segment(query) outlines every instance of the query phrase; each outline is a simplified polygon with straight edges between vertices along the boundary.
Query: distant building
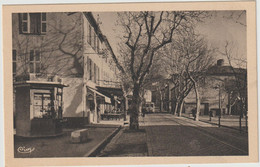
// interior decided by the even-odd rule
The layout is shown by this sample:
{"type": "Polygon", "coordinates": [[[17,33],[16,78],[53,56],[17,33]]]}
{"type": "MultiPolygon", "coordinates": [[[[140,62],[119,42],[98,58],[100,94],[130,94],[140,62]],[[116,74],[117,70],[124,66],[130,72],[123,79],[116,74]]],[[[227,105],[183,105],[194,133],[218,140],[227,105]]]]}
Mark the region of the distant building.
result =
{"type": "MultiPolygon", "coordinates": [[[[217,64],[209,68],[205,74],[204,80],[200,80],[199,87],[200,98],[201,106],[201,115],[208,115],[211,110],[214,115],[218,114],[219,108],[221,105],[222,114],[233,114],[238,115],[241,111],[241,96],[245,99],[247,99],[247,73],[246,69],[238,68],[234,68],[230,66],[224,66],[224,60],[221,59],[217,61],[217,64]]],[[[174,112],[176,101],[174,98],[176,93],[175,88],[169,80],[165,80],[166,86],[161,90],[162,98],[161,102],[164,110],[170,112],[174,112]]],[[[191,113],[191,110],[196,108],[196,96],[193,88],[188,95],[184,100],[183,112],[187,113],[191,113]]]]}
{"type": "MultiPolygon", "coordinates": [[[[63,89],[62,97],[62,115],[70,124],[81,124],[94,122],[98,122],[99,115],[105,111],[114,108],[116,103],[121,103],[113,98],[117,95],[107,93],[107,96],[99,90],[107,88],[116,90],[121,93],[120,85],[117,79],[117,69],[113,62],[111,55],[113,51],[107,39],[100,29],[98,24],[93,16],[91,12],[64,12],[62,13],[14,13],[12,16],[12,46],[14,89],[14,115],[19,112],[19,108],[15,107],[17,102],[21,96],[17,98],[15,90],[17,83],[28,80],[33,81],[58,82],[68,86],[63,89]]],[[[35,107],[33,102],[38,92],[35,93],[30,104],[34,111],[30,114],[31,119],[37,118],[41,118],[41,112],[48,104],[42,96],[43,103],[39,107],[35,107]]]]}
{"type": "Polygon", "coordinates": [[[170,80],[166,79],[159,82],[153,83],[152,84],[151,88],[152,96],[152,102],[154,103],[156,112],[166,112],[170,110],[171,105],[169,99],[170,99],[169,90],[169,81],[170,80]]]}
{"type": "Polygon", "coordinates": [[[151,90],[146,90],[148,89],[144,90],[144,96],[145,102],[152,102],[152,94],[151,90]]]}

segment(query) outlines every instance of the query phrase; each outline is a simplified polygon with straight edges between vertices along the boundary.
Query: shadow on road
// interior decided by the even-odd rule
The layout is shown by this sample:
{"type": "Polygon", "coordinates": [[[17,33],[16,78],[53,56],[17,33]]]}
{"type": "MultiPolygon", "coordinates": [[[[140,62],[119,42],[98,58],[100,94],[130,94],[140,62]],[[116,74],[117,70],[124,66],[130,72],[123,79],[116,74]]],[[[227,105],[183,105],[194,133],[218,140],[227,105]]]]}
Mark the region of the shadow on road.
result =
{"type": "Polygon", "coordinates": [[[248,137],[246,132],[242,134],[221,128],[215,127],[200,127],[180,125],[164,125],[160,126],[145,126],[147,134],[147,142],[149,154],[151,156],[215,156],[238,155],[248,155],[248,137]]]}

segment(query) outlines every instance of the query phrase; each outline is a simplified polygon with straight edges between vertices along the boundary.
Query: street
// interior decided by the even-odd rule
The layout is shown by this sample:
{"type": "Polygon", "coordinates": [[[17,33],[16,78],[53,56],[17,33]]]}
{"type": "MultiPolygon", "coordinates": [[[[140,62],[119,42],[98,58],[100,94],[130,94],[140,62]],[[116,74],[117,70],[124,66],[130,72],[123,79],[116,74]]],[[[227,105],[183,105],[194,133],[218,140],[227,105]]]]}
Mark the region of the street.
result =
{"type": "Polygon", "coordinates": [[[165,113],[155,113],[153,114],[146,114],[144,117],[139,116],[140,130],[135,131],[131,130],[127,127],[119,132],[119,133],[101,152],[98,156],[114,157],[135,156],[215,156],[238,155],[248,155],[248,136],[246,132],[239,133],[239,131],[231,128],[223,127],[219,127],[216,125],[190,119],[186,117],[179,117],[165,113]]]}
{"type": "Polygon", "coordinates": [[[140,126],[146,130],[148,151],[148,156],[187,156],[228,155],[248,155],[248,138],[246,133],[241,134],[236,130],[220,127],[206,123],[193,121],[193,120],[181,117],[177,117],[169,114],[148,114],[144,117],[140,118],[140,126]]]}

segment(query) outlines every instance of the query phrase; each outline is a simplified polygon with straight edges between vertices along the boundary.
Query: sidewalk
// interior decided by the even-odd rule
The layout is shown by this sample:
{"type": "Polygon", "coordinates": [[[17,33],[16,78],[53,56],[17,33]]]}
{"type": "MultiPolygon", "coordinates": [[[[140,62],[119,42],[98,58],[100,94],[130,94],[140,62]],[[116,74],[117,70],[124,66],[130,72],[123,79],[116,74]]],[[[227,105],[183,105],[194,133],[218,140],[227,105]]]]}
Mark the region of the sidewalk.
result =
{"type": "MultiPolygon", "coordinates": [[[[239,116],[235,115],[223,115],[220,120],[220,124],[221,126],[230,128],[234,129],[239,130],[239,116]]],[[[210,123],[208,124],[218,125],[219,121],[218,123],[219,119],[218,116],[212,117],[211,118],[211,122],[208,115],[202,115],[204,116],[200,116],[199,119],[201,122],[210,123]]],[[[241,121],[242,132],[243,131],[247,132],[246,125],[246,121],[244,117],[241,121]]],[[[188,114],[182,113],[182,117],[187,117],[185,118],[193,119],[193,117],[188,114]]]]}
{"type": "Polygon", "coordinates": [[[89,137],[86,143],[79,143],[75,144],[70,142],[70,136],[72,131],[77,129],[63,129],[64,134],[60,136],[53,137],[39,138],[25,138],[14,136],[14,158],[23,158],[46,157],[81,157],[88,156],[104,145],[105,142],[108,142],[111,137],[116,133],[117,133],[120,126],[115,125],[107,126],[104,123],[102,126],[90,125],[86,126],[89,131],[89,137]],[[18,152],[18,148],[33,149],[32,153],[22,153],[18,152]]]}

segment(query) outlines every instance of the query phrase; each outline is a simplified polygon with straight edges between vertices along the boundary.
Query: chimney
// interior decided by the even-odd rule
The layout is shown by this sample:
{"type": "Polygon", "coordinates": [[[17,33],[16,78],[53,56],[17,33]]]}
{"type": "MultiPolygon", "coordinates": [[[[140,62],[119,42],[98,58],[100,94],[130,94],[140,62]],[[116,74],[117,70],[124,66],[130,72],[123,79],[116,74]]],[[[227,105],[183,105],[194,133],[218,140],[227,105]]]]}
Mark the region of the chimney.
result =
{"type": "Polygon", "coordinates": [[[223,66],[224,64],[224,59],[221,59],[217,60],[217,66],[223,66]]]}

